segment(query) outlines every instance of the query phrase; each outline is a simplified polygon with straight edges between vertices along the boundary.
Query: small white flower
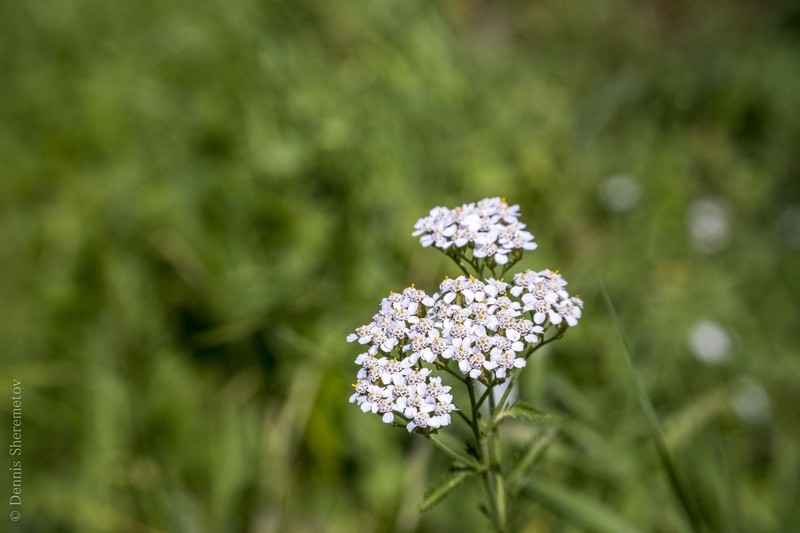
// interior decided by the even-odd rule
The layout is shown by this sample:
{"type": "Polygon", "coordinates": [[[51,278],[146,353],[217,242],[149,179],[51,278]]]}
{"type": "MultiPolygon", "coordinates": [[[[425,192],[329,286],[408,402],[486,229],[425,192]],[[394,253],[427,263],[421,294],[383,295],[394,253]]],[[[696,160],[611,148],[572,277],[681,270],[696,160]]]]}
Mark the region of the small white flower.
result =
{"type": "Polygon", "coordinates": [[[690,235],[697,250],[704,253],[716,252],[724,248],[729,241],[731,228],[730,219],[730,207],[721,199],[711,197],[697,200],[690,205],[687,214],[687,219],[690,235]]]}
{"type": "Polygon", "coordinates": [[[731,340],[727,331],[719,324],[712,321],[704,320],[695,324],[688,335],[688,343],[691,350],[698,359],[709,364],[718,364],[723,362],[730,358],[731,346],[731,340]]]}
{"type": "Polygon", "coordinates": [[[607,177],[601,185],[600,194],[600,199],[608,210],[618,212],[628,211],[633,208],[638,204],[641,194],[641,187],[637,178],[633,175],[621,174],[607,177]]]}
{"type": "Polygon", "coordinates": [[[484,369],[491,370],[496,367],[496,363],[491,360],[487,360],[481,353],[475,353],[468,358],[459,361],[459,369],[465,374],[469,374],[470,378],[477,379],[482,375],[484,369]]]}
{"type": "Polygon", "coordinates": [[[514,368],[521,368],[526,366],[526,362],[524,358],[516,357],[516,352],[512,350],[508,350],[501,352],[494,352],[492,359],[498,369],[495,372],[497,377],[501,378],[501,379],[506,377],[508,371],[514,368]]]}
{"type": "Polygon", "coordinates": [[[576,326],[582,314],[582,301],[576,297],[562,301],[558,306],[558,314],[563,317],[569,326],[576,326]],[[580,305],[577,303],[580,302],[580,305]]]}

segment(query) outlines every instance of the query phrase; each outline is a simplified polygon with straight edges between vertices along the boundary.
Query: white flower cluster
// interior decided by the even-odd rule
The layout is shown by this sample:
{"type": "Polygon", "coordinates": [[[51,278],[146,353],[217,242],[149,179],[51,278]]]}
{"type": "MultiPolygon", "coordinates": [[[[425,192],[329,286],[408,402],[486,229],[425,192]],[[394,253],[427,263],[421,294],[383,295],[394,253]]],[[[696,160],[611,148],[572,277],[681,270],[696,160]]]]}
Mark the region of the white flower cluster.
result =
{"type": "Polygon", "coordinates": [[[381,414],[385,423],[394,424],[396,415],[407,421],[406,429],[420,428],[424,431],[450,425],[450,413],[455,409],[449,389],[423,363],[454,372],[456,366],[465,379],[474,379],[492,385],[505,381],[513,369],[524,367],[528,356],[550,326],[564,327],[576,325],[581,313],[582,300],[569,297],[564,288],[566,283],[558,273],[546,270],[541,272],[527,271],[516,276],[513,287],[502,280],[489,279],[484,282],[471,277],[445,278],[436,294],[430,296],[412,286],[401,293],[393,293],[382,301],[381,309],[369,324],[359,328],[346,339],[368,346],[367,352],[359,355],[355,362],[361,366],[350,401],[358,403],[363,411],[381,414]]]}
{"type": "Polygon", "coordinates": [[[531,311],[534,323],[541,324],[548,320],[551,324],[558,325],[565,321],[568,326],[576,326],[582,314],[583,302],[579,297],[570,297],[564,288],[568,284],[558,272],[547,269],[539,272],[529,270],[515,275],[515,285],[510,292],[515,296],[522,295],[523,311],[531,311]]]}
{"type": "Polygon", "coordinates": [[[520,206],[507,204],[504,198],[487,198],[475,203],[470,203],[451,209],[444,207],[436,207],[431,210],[429,216],[419,219],[415,225],[413,236],[421,236],[420,241],[424,247],[433,245],[445,251],[453,247],[457,249],[472,249],[473,258],[490,260],[499,265],[506,265],[509,261],[509,255],[516,250],[533,250],[537,247],[532,234],[524,229],[526,225],[518,221],[520,206]]]}
{"type": "Polygon", "coordinates": [[[449,386],[443,385],[440,377],[431,376],[431,370],[407,358],[388,358],[396,350],[401,351],[409,341],[412,328],[433,330],[432,322],[425,317],[427,306],[434,305],[434,300],[425,293],[411,286],[400,293],[391,293],[389,297],[383,299],[380,312],[376,314],[370,324],[357,328],[356,332],[347,337],[348,343],[356,340],[363,345],[369,345],[368,351],[358,356],[355,362],[361,366],[350,402],[358,402],[363,412],[381,413],[384,423],[395,424],[395,412],[406,419],[408,432],[416,427],[436,429],[450,424],[451,418],[450,413],[457,408],[453,405],[449,386]]]}

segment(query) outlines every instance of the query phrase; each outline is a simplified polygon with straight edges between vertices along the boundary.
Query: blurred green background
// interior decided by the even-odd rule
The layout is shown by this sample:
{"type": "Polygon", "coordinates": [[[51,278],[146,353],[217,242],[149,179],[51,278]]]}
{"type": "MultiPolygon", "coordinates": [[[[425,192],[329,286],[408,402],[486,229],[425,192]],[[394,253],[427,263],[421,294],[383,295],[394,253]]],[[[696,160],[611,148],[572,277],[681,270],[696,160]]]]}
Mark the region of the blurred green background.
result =
{"type": "MultiPolygon", "coordinates": [[[[442,276],[459,272],[410,235],[414,222],[436,204],[452,206],[495,195],[517,204],[541,247],[525,256],[521,268],[558,268],[587,304],[582,323],[525,370],[521,396],[554,415],[562,431],[534,475],[614,513],[641,531],[682,531],[687,524],[654,449],[625,364],[623,344],[601,294],[603,283],[614,303],[637,370],[661,420],[682,479],[711,531],[797,531],[800,527],[800,151],[800,12],[795,2],[471,1],[152,1],[0,2],[0,131],[1,391],[2,434],[10,442],[12,378],[22,382],[24,427],[22,521],[7,521],[10,475],[0,476],[3,526],[19,531],[248,531],[259,532],[486,531],[476,487],[466,487],[426,515],[414,509],[426,488],[448,465],[426,440],[384,426],[347,402],[358,349],[343,340],[353,328],[369,321],[384,295],[412,284],[433,293],[442,276]]],[[[592,530],[555,505],[532,501],[518,519],[525,532],[592,530]]],[[[525,438],[525,427],[509,426],[509,439],[525,438]]]]}

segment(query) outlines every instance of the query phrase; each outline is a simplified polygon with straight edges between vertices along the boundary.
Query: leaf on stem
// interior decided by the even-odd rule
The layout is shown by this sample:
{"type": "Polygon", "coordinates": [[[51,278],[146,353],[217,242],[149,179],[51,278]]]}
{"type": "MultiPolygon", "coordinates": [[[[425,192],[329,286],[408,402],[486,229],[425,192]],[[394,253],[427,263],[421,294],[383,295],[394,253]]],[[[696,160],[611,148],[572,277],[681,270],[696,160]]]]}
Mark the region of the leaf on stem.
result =
{"type": "Polygon", "coordinates": [[[515,492],[528,472],[538,461],[553,441],[558,433],[557,429],[549,426],[546,430],[536,435],[529,444],[524,454],[515,467],[509,478],[509,485],[514,493],[515,492]]]}
{"type": "Polygon", "coordinates": [[[418,505],[418,512],[424,512],[430,509],[439,503],[456,488],[468,478],[476,473],[471,470],[454,470],[449,472],[433,486],[429,488],[422,500],[418,505]]]}
{"type": "Polygon", "coordinates": [[[426,435],[435,445],[452,459],[475,471],[480,470],[480,465],[475,458],[457,450],[456,446],[446,441],[450,440],[441,435],[433,434],[426,435]]]}
{"type": "Polygon", "coordinates": [[[502,420],[509,417],[514,418],[525,419],[535,421],[543,421],[548,419],[551,417],[546,413],[521,400],[517,400],[514,404],[496,414],[493,421],[493,427],[497,427],[502,420]]]}

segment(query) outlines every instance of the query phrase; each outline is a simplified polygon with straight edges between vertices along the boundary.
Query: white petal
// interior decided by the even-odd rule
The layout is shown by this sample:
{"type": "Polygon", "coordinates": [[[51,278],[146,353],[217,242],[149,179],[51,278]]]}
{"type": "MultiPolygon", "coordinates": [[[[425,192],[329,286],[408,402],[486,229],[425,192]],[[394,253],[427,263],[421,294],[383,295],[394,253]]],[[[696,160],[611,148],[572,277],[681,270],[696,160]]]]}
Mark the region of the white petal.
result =
{"type": "Polygon", "coordinates": [[[394,414],[391,412],[386,412],[382,417],[383,422],[387,424],[391,424],[394,420],[394,414]]]}

